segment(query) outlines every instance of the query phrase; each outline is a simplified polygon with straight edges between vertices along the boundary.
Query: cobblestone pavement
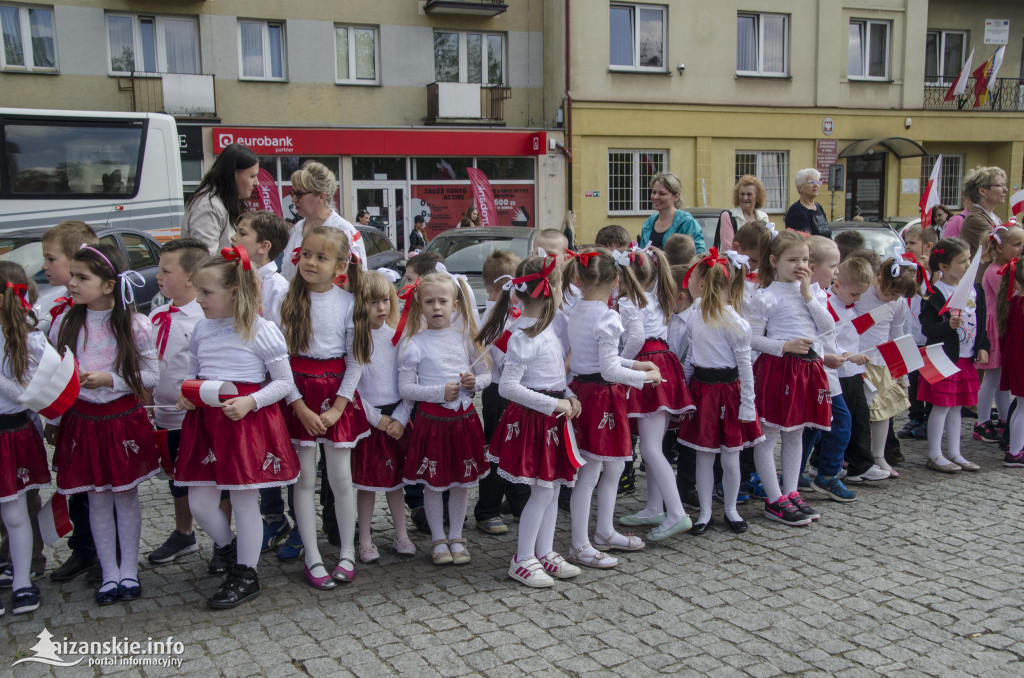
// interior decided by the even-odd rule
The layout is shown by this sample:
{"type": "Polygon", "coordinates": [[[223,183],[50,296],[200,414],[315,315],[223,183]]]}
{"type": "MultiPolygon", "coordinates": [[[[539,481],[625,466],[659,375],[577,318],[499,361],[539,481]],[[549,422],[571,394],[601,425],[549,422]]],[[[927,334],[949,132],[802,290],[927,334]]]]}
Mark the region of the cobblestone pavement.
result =
{"type": "MultiPolygon", "coordinates": [[[[304,583],[301,563],[282,564],[270,553],[261,560],[262,597],[233,611],[209,612],[203,602],[219,583],[205,572],[211,541],[201,534],[201,552],[159,568],[142,568],[143,599],[98,609],[92,601],[93,589],[80,580],[62,586],[43,581],[44,605],[33,614],[0,618],[0,674],[73,676],[125,671],[140,674],[375,676],[401,673],[409,676],[514,675],[542,672],[544,676],[738,675],[765,676],[784,674],[982,676],[1024,676],[1024,611],[1021,470],[1004,469],[995,444],[967,443],[967,455],[982,466],[981,473],[946,476],[924,470],[925,443],[903,441],[907,461],[900,479],[858,488],[858,501],[844,505],[818,500],[822,521],[807,528],[787,528],[764,520],[753,502],[739,509],[751,526],[745,535],[725,531],[718,504],[714,529],[702,537],[682,536],[622,558],[614,571],[586,570],[577,580],[534,591],[508,580],[505,572],[517,538],[514,526],[507,535],[492,538],[466,526],[474,561],[465,567],[434,567],[425,556],[429,538],[412,533],[421,554],[403,561],[389,548],[393,535],[380,501],[374,527],[382,559],[376,564],[359,567],[355,582],[331,591],[317,592],[304,583]],[[115,636],[141,641],[171,636],[185,644],[182,668],[51,667],[33,662],[9,668],[14,659],[35,656],[31,649],[44,625],[58,639],[97,641],[115,636]]],[[[143,487],[143,555],[159,544],[171,528],[169,496],[163,483],[151,482],[143,487]]],[[[641,475],[638,495],[620,501],[618,515],[637,510],[644,483],[641,475]]],[[[568,517],[562,513],[555,545],[568,552],[568,517]]],[[[68,554],[63,546],[50,561],[51,569],[68,554]]],[[[322,540],[322,551],[329,563],[333,550],[322,540]]]]}

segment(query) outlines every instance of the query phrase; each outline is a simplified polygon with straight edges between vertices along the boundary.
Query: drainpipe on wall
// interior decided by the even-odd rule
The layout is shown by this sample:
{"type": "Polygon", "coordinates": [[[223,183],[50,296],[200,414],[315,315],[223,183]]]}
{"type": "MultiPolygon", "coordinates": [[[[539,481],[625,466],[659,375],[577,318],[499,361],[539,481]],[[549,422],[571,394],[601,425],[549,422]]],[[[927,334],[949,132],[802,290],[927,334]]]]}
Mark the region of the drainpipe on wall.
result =
{"type": "Polygon", "coordinates": [[[567,210],[573,210],[573,204],[572,130],[572,99],[570,83],[570,76],[571,14],[570,10],[571,0],[566,0],[565,13],[565,84],[566,91],[565,110],[566,131],[565,140],[566,147],[563,151],[567,160],[567,210]]]}

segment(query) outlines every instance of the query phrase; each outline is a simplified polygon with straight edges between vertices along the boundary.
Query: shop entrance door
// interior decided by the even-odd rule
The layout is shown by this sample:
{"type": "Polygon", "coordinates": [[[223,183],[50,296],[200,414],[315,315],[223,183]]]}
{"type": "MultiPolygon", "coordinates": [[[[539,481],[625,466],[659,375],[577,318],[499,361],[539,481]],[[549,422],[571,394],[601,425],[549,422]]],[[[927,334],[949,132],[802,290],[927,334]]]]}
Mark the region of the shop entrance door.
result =
{"type": "Polygon", "coordinates": [[[404,207],[406,191],[406,182],[354,182],[355,198],[352,214],[358,214],[359,210],[366,209],[370,215],[370,224],[380,229],[396,249],[405,251],[408,235],[404,207]]]}
{"type": "Polygon", "coordinates": [[[859,214],[866,221],[876,221],[884,218],[885,173],[887,154],[876,152],[871,155],[847,157],[847,194],[845,219],[850,220],[859,214]]]}

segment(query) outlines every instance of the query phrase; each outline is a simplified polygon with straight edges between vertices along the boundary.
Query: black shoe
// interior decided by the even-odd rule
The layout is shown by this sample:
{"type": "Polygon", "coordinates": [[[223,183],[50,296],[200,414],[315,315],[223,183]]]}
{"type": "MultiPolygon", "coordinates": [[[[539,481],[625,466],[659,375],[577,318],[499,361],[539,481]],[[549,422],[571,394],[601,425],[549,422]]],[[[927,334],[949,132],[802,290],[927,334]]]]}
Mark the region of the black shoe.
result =
{"type": "Polygon", "coordinates": [[[769,503],[766,499],[765,503],[764,516],[770,520],[793,526],[800,526],[809,524],[812,522],[810,518],[799,511],[786,496],[781,496],[775,503],[769,503]]]}
{"type": "Polygon", "coordinates": [[[147,558],[150,563],[157,564],[169,563],[178,558],[197,552],[198,548],[196,537],[194,532],[187,535],[175,530],[174,530],[162,545],[148,555],[147,558]]]}
{"type": "Polygon", "coordinates": [[[700,510],[700,505],[699,496],[695,488],[685,492],[681,498],[683,506],[692,510],[700,510]]]}
{"type": "Polygon", "coordinates": [[[33,585],[13,591],[12,598],[12,613],[16,615],[31,612],[37,609],[40,605],[41,595],[39,588],[33,585]]]}
{"type": "Polygon", "coordinates": [[[731,530],[733,532],[738,534],[746,532],[748,528],[747,523],[741,519],[737,521],[733,521],[726,517],[726,522],[731,530]]]}
{"type": "Polygon", "coordinates": [[[1004,455],[1004,459],[1003,466],[1009,468],[1020,468],[1024,467],[1024,453],[1019,453],[1016,455],[1012,455],[1007,452],[1004,455]]]}
{"type": "Polygon", "coordinates": [[[102,583],[102,569],[99,563],[97,563],[86,570],[84,579],[87,584],[98,585],[102,583]]]}
{"type": "Polygon", "coordinates": [[[689,529],[689,534],[694,535],[702,535],[707,532],[714,519],[710,519],[706,522],[701,522],[693,524],[690,530],[689,529]]]}
{"type": "Polygon", "coordinates": [[[909,419],[900,431],[896,433],[897,437],[907,439],[914,439],[914,431],[922,422],[913,419],[909,419]]]}
{"type": "Polygon", "coordinates": [[[340,533],[335,530],[335,531],[326,532],[327,536],[328,543],[333,546],[340,547],[341,543],[340,533]]]}
{"type": "Polygon", "coordinates": [[[94,599],[99,606],[107,606],[116,603],[118,600],[118,589],[117,582],[111,581],[110,582],[106,582],[99,588],[101,589],[107,584],[114,584],[113,588],[105,591],[101,591],[98,589],[94,599]]]}
{"type": "Polygon", "coordinates": [[[228,575],[218,591],[206,601],[211,609],[231,609],[259,595],[260,587],[256,570],[250,567],[233,564],[228,575]]]}
{"type": "Polygon", "coordinates": [[[424,507],[418,507],[411,510],[411,518],[417,531],[424,533],[430,533],[429,525],[425,513],[424,507]]]}
{"type": "Polygon", "coordinates": [[[1005,454],[1009,452],[1009,441],[1008,437],[1004,436],[999,440],[999,450],[1005,454]]]}
{"type": "Polygon", "coordinates": [[[234,538],[230,544],[222,547],[214,547],[214,552],[208,564],[208,574],[214,575],[219,574],[223,574],[229,571],[231,566],[235,565],[236,555],[236,540],[234,538]]]}
{"type": "Polygon", "coordinates": [[[64,582],[73,580],[81,574],[98,563],[98,561],[95,553],[84,553],[80,551],[72,551],[70,557],[56,570],[51,575],[51,580],[55,582],[64,582]]]}
{"type": "Polygon", "coordinates": [[[1001,435],[990,422],[986,422],[973,425],[973,439],[985,442],[997,442],[1001,439],[1001,435]]]}
{"type": "Polygon", "coordinates": [[[626,496],[635,493],[636,490],[635,473],[625,473],[619,480],[617,492],[617,496],[626,496]]]}
{"type": "Polygon", "coordinates": [[[121,600],[134,600],[140,598],[141,594],[141,586],[137,579],[131,578],[127,578],[120,581],[117,588],[117,597],[121,600]]]}
{"type": "Polygon", "coordinates": [[[813,521],[820,519],[820,514],[808,505],[806,501],[800,496],[798,492],[794,492],[788,496],[791,503],[799,512],[813,521]]]}

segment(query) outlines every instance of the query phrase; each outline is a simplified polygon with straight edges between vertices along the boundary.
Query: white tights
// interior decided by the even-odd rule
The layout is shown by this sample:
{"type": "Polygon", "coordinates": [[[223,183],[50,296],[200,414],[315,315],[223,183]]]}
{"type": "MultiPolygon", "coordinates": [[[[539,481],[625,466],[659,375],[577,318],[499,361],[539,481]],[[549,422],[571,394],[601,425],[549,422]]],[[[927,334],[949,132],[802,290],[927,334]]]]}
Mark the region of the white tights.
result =
{"type": "MultiPolygon", "coordinates": [[[[237,533],[236,558],[238,564],[257,569],[263,534],[263,521],[259,509],[259,493],[257,489],[230,490],[230,500],[237,533]]],[[[195,519],[205,532],[209,534],[218,548],[229,545],[232,539],[230,520],[220,508],[220,489],[214,486],[189,487],[188,501],[190,509],[195,519]]]]}
{"type": "Polygon", "coordinates": [[[33,533],[28,511],[26,494],[22,494],[14,500],[0,503],[0,515],[8,532],[9,556],[12,564],[13,576],[12,591],[31,586],[30,573],[33,544],[33,533]]]}
{"type": "MultiPolygon", "coordinates": [[[[449,533],[445,534],[443,522],[444,514],[443,491],[424,486],[424,509],[428,524],[430,528],[432,541],[461,539],[468,506],[468,488],[462,487],[452,487],[449,491],[448,513],[449,517],[449,533]]],[[[454,553],[465,549],[461,543],[449,546],[454,553]]]]}
{"type": "Polygon", "coordinates": [[[520,516],[518,535],[517,562],[533,556],[542,557],[553,551],[553,541],[557,515],[558,487],[545,487],[537,485],[531,487],[530,496],[520,516]]]}
{"type": "Polygon", "coordinates": [[[802,458],[802,437],[804,426],[788,431],[782,431],[778,428],[767,426],[763,428],[765,439],[754,447],[754,459],[757,472],[764,488],[768,502],[774,504],[783,494],[787,496],[798,489],[798,485],[802,458]],[[781,460],[783,480],[783,487],[779,488],[774,452],[775,446],[781,435],[782,442],[781,449],[781,460]]]}
{"type": "Polygon", "coordinates": [[[669,526],[673,525],[685,516],[679,493],[674,471],[664,455],[663,448],[663,439],[668,426],[668,413],[660,412],[652,416],[637,419],[640,450],[646,469],[648,492],[648,502],[644,512],[646,516],[651,509],[657,508],[649,515],[655,515],[661,512],[661,504],[665,503],[666,511],[665,525],[669,526]]]}
{"type": "Polygon", "coordinates": [[[1001,374],[1001,368],[985,369],[978,396],[978,422],[986,422],[989,418],[993,401],[998,409],[1000,420],[1006,422],[1010,403],[1010,391],[999,390],[999,386],[1001,374]]]}
{"type": "Polygon", "coordinates": [[[1024,446],[1024,397],[1017,396],[1017,407],[1009,424],[1010,428],[1009,454],[1013,455],[1019,454],[1024,446]]]}
{"type": "Polygon", "coordinates": [[[947,452],[946,459],[954,462],[963,459],[960,448],[961,440],[961,413],[960,406],[950,407],[934,406],[928,420],[928,457],[934,462],[944,465],[942,450],[943,432],[947,442],[947,452]]]}
{"type": "Polygon", "coordinates": [[[736,501],[739,490],[740,478],[739,452],[722,452],[718,454],[699,450],[696,453],[696,481],[700,504],[700,513],[697,523],[706,523],[710,521],[712,516],[712,505],[714,481],[714,463],[716,456],[721,456],[722,479],[724,498],[724,507],[726,518],[735,522],[741,519],[736,509],[736,501]]]}
{"type": "Polygon", "coordinates": [[[126,579],[138,580],[138,556],[140,545],[142,516],[137,487],[129,490],[119,492],[105,491],[88,493],[90,525],[102,571],[102,582],[101,591],[107,591],[126,579]],[[117,555],[118,539],[120,544],[120,566],[118,566],[117,555]]]}
{"type": "MultiPolygon", "coordinates": [[[[579,550],[589,545],[589,521],[593,495],[596,486],[598,496],[595,532],[612,543],[628,545],[628,539],[615,531],[613,520],[619,480],[624,470],[625,459],[597,461],[589,460],[579,468],[576,484],[570,502],[572,534],[572,546],[579,550]]],[[[590,553],[586,549],[581,553],[590,553]]]]}
{"type": "Polygon", "coordinates": [[[886,461],[884,457],[885,446],[888,434],[889,419],[878,421],[870,421],[870,427],[871,449],[874,464],[883,470],[888,471],[892,471],[891,467],[886,461]]]}
{"type": "MultiPolygon", "coordinates": [[[[294,489],[294,507],[295,517],[303,543],[305,555],[305,563],[314,577],[326,577],[327,571],[323,564],[317,541],[315,498],[318,446],[295,446],[300,463],[300,474],[294,489]]],[[[352,481],[350,458],[352,449],[325,446],[327,480],[335,496],[335,512],[341,542],[340,561],[349,560],[354,564],[354,548],[356,509],[356,499],[352,481]]]]}
{"type": "MultiPolygon", "coordinates": [[[[357,490],[357,508],[359,531],[359,543],[361,548],[369,546],[373,544],[371,532],[372,517],[376,499],[376,492],[371,491],[357,490]]],[[[404,498],[404,491],[401,488],[384,493],[393,519],[396,539],[408,539],[407,527],[405,519],[404,498]]]]}

